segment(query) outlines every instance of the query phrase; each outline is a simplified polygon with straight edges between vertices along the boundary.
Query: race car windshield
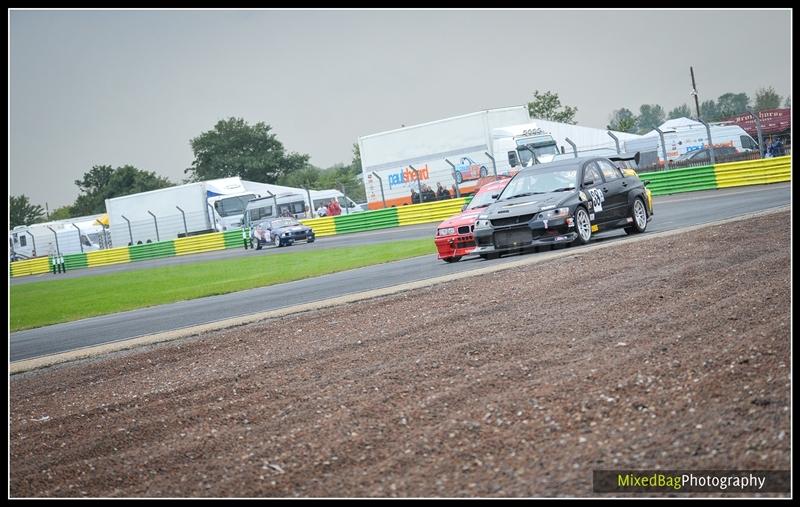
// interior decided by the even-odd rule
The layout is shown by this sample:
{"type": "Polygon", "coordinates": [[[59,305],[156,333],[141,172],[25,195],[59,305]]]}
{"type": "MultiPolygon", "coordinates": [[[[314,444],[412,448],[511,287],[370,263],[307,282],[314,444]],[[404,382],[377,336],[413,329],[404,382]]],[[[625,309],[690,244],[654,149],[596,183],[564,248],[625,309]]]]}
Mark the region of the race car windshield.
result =
{"type": "Polygon", "coordinates": [[[296,219],[290,218],[282,218],[284,219],[274,220],[270,223],[272,228],[278,228],[290,226],[301,225],[296,219]]]}
{"type": "Polygon", "coordinates": [[[474,209],[486,207],[496,201],[492,198],[492,194],[496,195],[497,191],[486,191],[477,193],[470,202],[466,209],[474,209]]]}
{"type": "Polygon", "coordinates": [[[548,193],[555,192],[562,192],[576,188],[577,178],[577,168],[573,167],[561,167],[545,169],[546,165],[541,169],[526,173],[520,173],[509,183],[500,196],[498,200],[506,200],[518,197],[548,193]]]}

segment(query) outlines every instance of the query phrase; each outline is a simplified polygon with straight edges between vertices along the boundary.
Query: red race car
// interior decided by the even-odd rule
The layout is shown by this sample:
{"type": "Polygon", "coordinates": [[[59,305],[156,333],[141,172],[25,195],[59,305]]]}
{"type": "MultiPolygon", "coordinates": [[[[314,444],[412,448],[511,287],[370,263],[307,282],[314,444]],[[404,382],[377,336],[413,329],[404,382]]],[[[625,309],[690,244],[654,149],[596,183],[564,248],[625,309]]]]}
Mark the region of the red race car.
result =
{"type": "Polygon", "coordinates": [[[473,235],[473,229],[476,219],[483,209],[493,203],[495,199],[492,196],[500,193],[510,181],[510,177],[502,177],[503,179],[492,181],[480,187],[470,202],[461,213],[442,222],[437,228],[435,242],[438,252],[438,258],[450,263],[459,261],[462,257],[469,254],[476,247],[473,235]]]}

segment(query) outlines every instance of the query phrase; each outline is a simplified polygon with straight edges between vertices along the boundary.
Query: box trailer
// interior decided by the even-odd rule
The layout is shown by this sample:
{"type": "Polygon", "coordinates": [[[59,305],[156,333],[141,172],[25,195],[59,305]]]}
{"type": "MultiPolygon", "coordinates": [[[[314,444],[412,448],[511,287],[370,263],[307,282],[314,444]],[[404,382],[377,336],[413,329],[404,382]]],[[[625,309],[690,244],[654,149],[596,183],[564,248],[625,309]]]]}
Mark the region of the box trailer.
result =
{"type": "MultiPolygon", "coordinates": [[[[412,192],[425,192],[426,187],[433,189],[440,184],[454,193],[469,194],[488,176],[513,174],[522,167],[538,163],[546,163],[563,153],[572,151],[569,141],[573,142],[580,151],[607,150],[616,146],[606,130],[530,118],[526,105],[488,110],[361,137],[359,143],[363,169],[363,177],[370,210],[388,206],[400,206],[412,203],[412,192]]],[[[612,131],[621,141],[639,136],[612,131]]]]}
{"type": "Polygon", "coordinates": [[[495,166],[487,154],[497,159],[492,150],[492,128],[529,122],[529,115],[525,105],[504,108],[487,110],[360,137],[358,141],[363,169],[363,177],[369,209],[382,208],[384,198],[387,206],[400,206],[411,203],[411,187],[416,190],[423,185],[436,188],[438,183],[449,189],[457,183],[454,177],[458,173],[462,174],[461,192],[471,192],[482,174],[494,174],[495,166]]]}
{"type": "Polygon", "coordinates": [[[258,196],[254,193],[246,190],[238,177],[234,177],[180,185],[105,200],[112,243],[117,246],[152,242],[205,233],[226,230],[240,227],[244,209],[248,201],[258,196]]]}

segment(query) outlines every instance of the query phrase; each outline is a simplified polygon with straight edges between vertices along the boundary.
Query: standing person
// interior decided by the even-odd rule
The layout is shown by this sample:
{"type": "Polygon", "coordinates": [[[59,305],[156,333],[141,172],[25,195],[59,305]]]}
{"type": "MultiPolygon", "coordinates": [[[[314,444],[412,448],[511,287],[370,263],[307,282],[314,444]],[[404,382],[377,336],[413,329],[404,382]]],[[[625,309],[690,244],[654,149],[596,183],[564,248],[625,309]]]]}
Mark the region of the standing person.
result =
{"type": "Polygon", "coordinates": [[[768,137],[766,143],[765,141],[764,153],[763,157],[765,158],[769,158],[773,156],[772,153],[772,149],[773,141],[772,137],[768,137]]]}
{"type": "Polygon", "coordinates": [[[332,209],[331,210],[333,215],[336,216],[340,215],[342,210],[337,197],[334,197],[332,201],[331,200],[331,205],[332,209]]]}
{"type": "Polygon", "coordinates": [[[424,198],[423,201],[431,202],[436,200],[436,194],[429,185],[425,184],[423,187],[424,198]]]}
{"type": "Polygon", "coordinates": [[[772,143],[770,147],[770,152],[773,157],[785,156],[785,151],[783,145],[778,137],[774,137],[772,143]]]}
{"type": "Polygon", "coordinates": [[[437,199],[448,199],[451,197],[447,189],[442,186],[441,182],[437,182],[437,199]]]}
{"type": "Polygon", "coordinates": [[[326,207],[322,202],[319,207],[316,211],[316,214],[320,217],[324,217],[328,215],[328,211],[326,207]]]}
{"type": "Polygon", "coordinates": [[[412,204],[418,204],[420,201],[420,196],[414,188],[411,188],[411,198],[412,204]]]}

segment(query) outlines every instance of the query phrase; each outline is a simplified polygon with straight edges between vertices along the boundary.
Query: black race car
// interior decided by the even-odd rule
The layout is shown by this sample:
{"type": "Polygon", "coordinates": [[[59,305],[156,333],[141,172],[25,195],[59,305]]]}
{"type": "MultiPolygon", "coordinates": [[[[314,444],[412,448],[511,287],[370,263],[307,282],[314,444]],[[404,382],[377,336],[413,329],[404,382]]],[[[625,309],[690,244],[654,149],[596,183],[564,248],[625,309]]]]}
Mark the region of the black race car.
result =
{"type": "Polygon", "coordinates": [[[277,247],[288,246],[297,241],[305,241],[312,244],[315,240],[315,236],[312,228],[302,224],[297,219],[289,217],[282,217],[261,221],[253,230],[251,234],[251,241],[257,242],[257,249],[260,250],[264,244],[271,243],[277,247]]]}
{"type": "Polygon", "coordinates": [[[622,228],[629,234],[644,232],[653,214],[651,193],[633,170],[621,169],[607,158],[594,156],[563,160],[529,167],[519,172],[498,196],[498,200],[479,216],[473,229],[477,247],[473,252],[485,258],[494,258],[505,252],[533,247],[566,243],[587,244],[594,232],[622,228]]]}

